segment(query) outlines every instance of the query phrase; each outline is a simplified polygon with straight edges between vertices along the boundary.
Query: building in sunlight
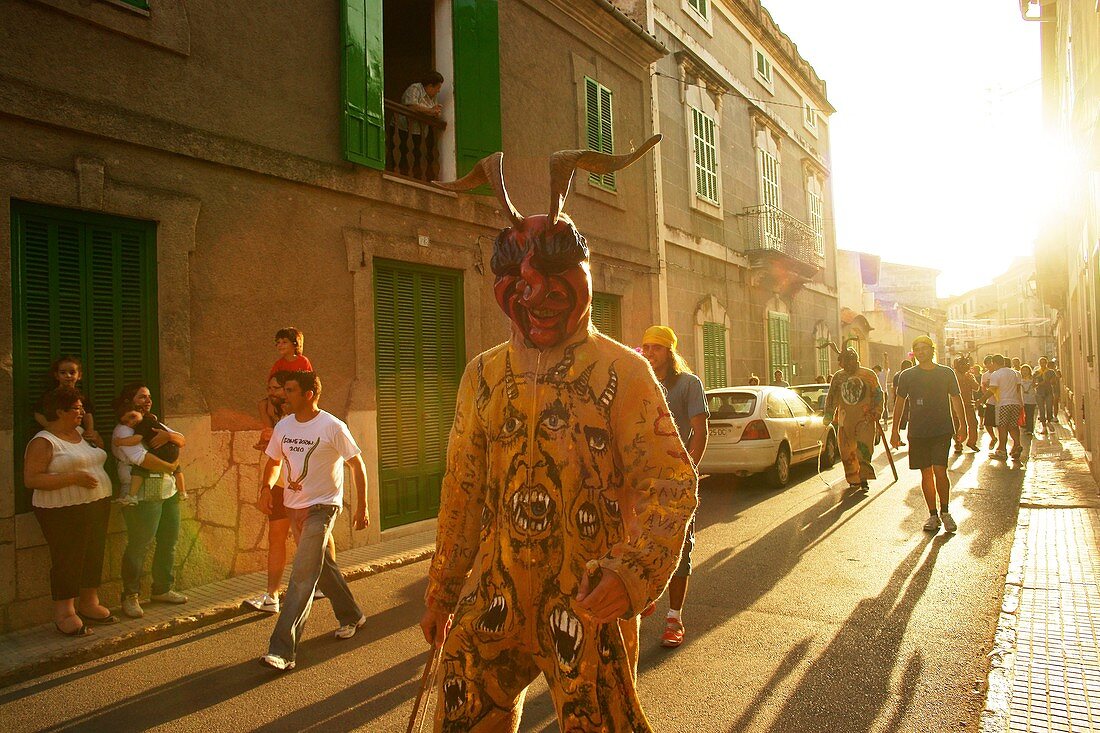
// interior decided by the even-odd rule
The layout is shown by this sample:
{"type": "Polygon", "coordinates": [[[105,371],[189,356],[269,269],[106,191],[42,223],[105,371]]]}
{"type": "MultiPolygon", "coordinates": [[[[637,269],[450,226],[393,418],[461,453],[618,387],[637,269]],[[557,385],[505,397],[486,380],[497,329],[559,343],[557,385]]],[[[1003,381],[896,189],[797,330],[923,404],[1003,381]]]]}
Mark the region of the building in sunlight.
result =
{"type": "Polygon", "coordinates": [[[1054,309],[1054,329],[1063,378],[1062,404],[1088,456],[1094,475],[1100,478],[1096,452],[1100,449],[1100,282],[1100,82],[1100,28],[1095,0],[1019,0],[1022,17],[1036,26],[1041,38],[1044,131],[1051,169],[1046,180],[1038,181],[1037,200],[1050,202],[1035,250],[1038,291],[1046,304],[1054,309]]]}

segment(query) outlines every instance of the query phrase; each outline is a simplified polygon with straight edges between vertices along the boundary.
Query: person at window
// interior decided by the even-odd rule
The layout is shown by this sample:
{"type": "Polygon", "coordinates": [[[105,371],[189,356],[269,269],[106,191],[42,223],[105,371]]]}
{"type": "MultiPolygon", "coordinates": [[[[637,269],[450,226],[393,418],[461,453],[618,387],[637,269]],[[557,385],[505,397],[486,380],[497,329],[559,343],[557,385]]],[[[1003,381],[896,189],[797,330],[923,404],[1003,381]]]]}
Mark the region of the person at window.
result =
{"type": "Polygon", "coordinates": [[[279,357],[270,368],[268,377],[269,381],[277,372],[284,371],[288,372],[303,371],[310,372],[315,371],[309,359],[302,353],[304,349],[304,335],[299,329],[292,327],[285,327],[277,331],[275,335],[275,346],[279,357]]]}
{"type": "Polygon", "coordinates": [[[776,369],[773,374],[773,380],[771,384],[773,386],[789,387],[791,385],[785,379],[782,370],[776,369]]]}
{"type": "MultiPolygon", "coordinates": [[[[122,507],[128,538],[121,565],[123,589],[122,604],[124,613],[131,618],[140,618],[145,614],[138,600],[144,564],[149,548],[155,544],[152,567],[151,601],[178,604],[187,603],[188,597],[173,589],[175,550],[180,528],[180,498],[173,474],[175,466],[165,462],[141,445],[131,446],[119,445],[111,450],[117,460],[118,475],[123,486],[129,486],[132,479],[132,466],[140,466],[150,471],[150,475],[143,478],[138,505],[122,507]]],[[[116,415],[135,410],[143,415],[151,412],[152,400],[149,388],[141,382],[126,385],[115,402],[116,415]]],[[[184,435],[172,430],[154,429],[148,445],[158,449],[169,441],[182,448],[186,442],[184,435]]],[[[119,422],[115,429],[112,438],[127,438],[134,434],[133,429],[119,422]]]]}
{"type": "MultiPolygon", "coordinates": [[[[407,115],[397,114],[395,120],[402,146],[396,153],[398,172],[429,180],[434,177],[435,161],[435,143],[434,134],[430,127],[416,120],[410,120],[407,115]]],[[[409,85],[403,93],[401,103],[406,106],[422,114],[437,118],[441,116],[444,107],[436,100],[444,83],[444,77],[436,71],[429,71],[420,80],[409,85]]]]}
{"type": "MultiPolygon", "coordinates": [[[[654,325],[645,331],[642,342],[642,354],[649,362],[665,395],[678,435],[685,446],[693,466],[697,466],[707,446],[709,410],[707,406],[702,383],[691,371],[686,362],[676,349],[678,336],[667,326],[654,325]]],[[[683,644],[685,629],[681,618],[692,568],[692,555],[695,544],[695,521],[693,517],[688,526],[679,564],[670,580],[668,588],[669,604],[661,645],[667,648],[674,648],[683,644]]],[[[650,614],[655,607],[655,601],[642,612],[643,617],[650,614]]]]}
{"type": "Polygon", "coordinates": [[[823,423],[827,426],[835,419],[838,426],[837,441],[847,480],[850,488],[866,491],[869,487],[869,481],[877,477],[871,460],[882,410],[883,395],[876,373],[860,365],[858,353],[850,347],[839,354],[838,361],[841,368],[833,375],[823,411],[823,423]]]}
{"type": "MultiPolygon", "coordinates": [[[[75,356],[65,355],[52,362],[49,371],[50,384],[47,391],[63,386],[79,390],[79,384],[83,377],[81,360],[75,356]]],[[[84,408],[84,419],[81,427],[84,439],[88,441],[97,447],[104,448],[104,443],[100,435],[95,429],[93,411],[90,400],[86,397],[82,397],[84,408]]],[[[36,408],[34,416],[36,421],[41,428],[46,428],[48,422],[43,414],[41,398],[36,408]]]]}
{"type": "Polygon", "coordinates": [[[101,448],[89,444],[79,430],[85,418],[82,394],[71,386],[61,386],[44,395],[42,405],[46,426],[33,437],[26,449],[24,465],[24,485],[33,491],[32,506],[48,546],[51,560],[50,582],[54,608],[53,620],[57,631],[67,636],[83,636],[91,632],[86,624],[111,624],[119,621],[100,601],[98,591],[101,581],[112,485],[103,467],[107,456],[101,448]]]}

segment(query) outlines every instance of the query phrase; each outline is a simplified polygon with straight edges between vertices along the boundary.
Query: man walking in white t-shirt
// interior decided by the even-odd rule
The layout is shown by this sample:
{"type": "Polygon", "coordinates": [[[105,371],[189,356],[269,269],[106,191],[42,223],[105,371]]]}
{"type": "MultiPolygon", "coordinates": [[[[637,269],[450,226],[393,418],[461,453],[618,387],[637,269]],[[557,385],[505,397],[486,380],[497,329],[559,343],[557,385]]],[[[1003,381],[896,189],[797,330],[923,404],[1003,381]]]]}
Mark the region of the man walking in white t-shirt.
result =
{"type": "Polygon", "coordinates": [[[271,489],[278,478],[284,461],[287,469],[283,501],[298,543],[288,588],[269,645],[268,654],[260,659],[263,664],[279,670],[294,668],[296,649],[311,609],[314,591],[318,587],[329,598],[340,625],[334,635],[341,640],[351,638],[366,621],[327,547],[335,522],[343,503],[343,467],[346,462],[351,470],[358,505],[353,521],[354,530],[367,527],[365,469],[360,450],[344,423],[317,406],[321,391],[320,379],[312,372],[293,372],[286,380],[284,387],[286,404],[291,412],[276,424],[266,450],[268,460],[263,472],[260,501],[262,510],[271,503],[271,489]]]}
{"type": "Polygon", "coordinates": [[[1011,454],[1013,459],[1019,459],[1023,449],[1021,439],[1019,421],[1023,410],[1021,377],[1018,372],[1006,363],[1006,359],[998,353],[993,358],[994,371],[989,375],[989,388],[996,397],[996,422],[999,439],[998,449],[990,455],[994,459],[1007,460],[1007,437],[1011,435],[1013,443],[1011,454]]]}

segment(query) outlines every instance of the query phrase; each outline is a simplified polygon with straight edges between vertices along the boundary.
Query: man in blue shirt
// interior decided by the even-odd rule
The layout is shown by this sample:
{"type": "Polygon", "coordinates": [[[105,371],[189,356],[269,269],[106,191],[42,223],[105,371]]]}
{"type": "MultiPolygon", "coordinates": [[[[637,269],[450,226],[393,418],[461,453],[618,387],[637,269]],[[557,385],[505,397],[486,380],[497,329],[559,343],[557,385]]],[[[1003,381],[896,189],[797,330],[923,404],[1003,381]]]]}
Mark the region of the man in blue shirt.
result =
{"type": "MultiPolygon", "coordinates": [[[[666,326],[654,325],[645,331],[642,342],[642,354],[649,362],[663,390],[680,437],[691,459],[693,466],[697,466],[707,446],[709,413],[701,381],[692,372],[676,349],[677,337],[673,330],[666,326]]],[[[669,606],[665,630],[662,636],[662,647],[676,648],[683,643],[684,629],[681,616],[691,572],[691,557],[694,546],[694,517],[688,527],[679,567],[670,580],[668,588],[669,606]]],[[[650,608],[642,615],[647,615],[654,609],[650,608]]]]}

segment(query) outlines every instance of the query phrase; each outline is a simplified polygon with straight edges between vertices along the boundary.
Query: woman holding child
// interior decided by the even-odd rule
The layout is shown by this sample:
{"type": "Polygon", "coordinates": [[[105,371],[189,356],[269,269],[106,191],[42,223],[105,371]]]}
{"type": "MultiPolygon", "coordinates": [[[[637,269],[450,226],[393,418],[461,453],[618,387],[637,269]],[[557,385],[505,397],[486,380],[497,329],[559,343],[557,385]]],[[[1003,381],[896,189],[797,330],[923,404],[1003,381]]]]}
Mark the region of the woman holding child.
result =
{"type": "Polygon", "coordinates": [[[86,416],[81,393],[71,386],[60,386],[44,395],[41,406],[46,428],[37,433],[27,446],[24,464],[24,484],[33,491],[32,504],[50,551],[51,563],[50,575],[55,628],[66,636],[83,636],[91,632],[86,625],[117,623],[118,619],[100,601],[98,595],[103,563],[112,485],[103,467],[107,453],[86,441],[82,428],[86,416]]]}
{"type": "Polygon", "coordinates": [[[128,540],[122,557],[123,611],[128,617],[139,618],[144,614],[138,599],[144,562],[151,544],[155,543],[152,571],[152,587],[151,600],[177,604],[187,602],[187,597],[173,589],[175,552],[180,526],[180,500],[178,462],[169,462],[163,457],[174,455],[178,461],[178,451],[186,442],[184,436],[161,425],[151,413],[152,403],[150,390],[143,383],[126,385],[115,402],[115,410],[120,420],[112,436],[113,453],[118,460],[118,472],[124,495],[134,495],[137,501],[125,500],[122,512],[127,526],[128,540]],[[136,432],[149,417],[148,439],[136,440],[136,432]],[[170,444],[177,450],[166,452],[162,450],[170,444]]]}

